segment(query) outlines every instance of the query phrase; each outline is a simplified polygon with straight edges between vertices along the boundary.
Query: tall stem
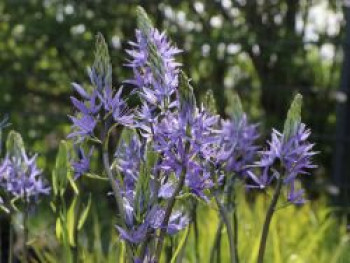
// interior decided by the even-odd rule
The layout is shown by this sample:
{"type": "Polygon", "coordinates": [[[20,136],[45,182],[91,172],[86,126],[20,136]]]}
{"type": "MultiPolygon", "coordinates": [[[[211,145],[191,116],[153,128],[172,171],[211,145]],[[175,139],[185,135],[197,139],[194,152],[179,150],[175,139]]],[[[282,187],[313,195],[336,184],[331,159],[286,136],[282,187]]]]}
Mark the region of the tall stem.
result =
{"type": "Polygon", "coordinates": [[[163,245],[166,232],[167,232],[167,228],[171,214],[173,208],[175,204],[176,198],[180,192],[184,184],[185,180],[186,172],[186,168],[183,168],[177,185],[174,192],[170,198],[166,209],[162,226],[157,244],[155,255],[155,263],[159,262],[163,245]]]}
{"type": "Polygon", "coordinates": [[[237,210],[236,203],[233,212],[233,231],[234,235],[233,240],[234,238],[234,243],[235,247],[234,247],[236,259],[236,262],[239,263],[238,250],[238,225],[237,210]]]}
{"type": "Polygon", "coordinates": [[[277,185],[274,192],[273,197],[270,204],[268,209],[263,227],[260,244],[258,258],[257,262],[259,263],[263,263],[264,256],[266,247],[266,243],[269,231],[269,228],[272,217],[274,213],[277,202],[280,195],[282,186],[283,184],[283,180],[280,175],[277,181],[277,185]]]}
{"type": "MultiPolygon", "coordinates": [[[[108,150],[109,142],[109,129],[107,124],[105,124],[104,139],[102,147],[102,154],[104,169],[107,174],[108,177],[110,182],[117,206],[118,211],[119,213],[121,226],[125,229],[128,227],[126,227],[125,218],[125,213],[123,204],[123,200],[121,195],[121,191],[118,184],[117,183],[110,167],[109,154],[108,150]]],[[[132,251],[130,246],[126,241],[126,249],[129,260],[132,260],[132,251]]],[[[120,129],[119,133],[116,138],[117,142],[119,141],[120,137],[121,130],[120,129]]]]}
{"type": "Polygon", "coordinates": [[[231,263],[236,263],[235,247],[233,233],[230,221],[226,210],[222,204],[221,205],[220,201],[216,195],[215,194],[215,199],[217,203],[219,210],[220,214],[225,225],[227,230],[227,234],[229,243],[230,251],[230,255],[231,263]]]}
{"type": "Polygon", "coordinates": [[[24,201],[24,207],[23,224],[23,232],[24,236],[23,245],[23,262],[27,263],[28,261],[28,248],[27,246],[29,230],[28,227],[28,205],[29,207],[27,197],[25,194],[24,201]]]}
{"type": "Polygon", "coordinates": [[[199,231],[198,227],[197,212],[197,200],[194,200],[194,205],[192,213],[193,223],[195,239],[195,253],[196,263],[199,263],[200,261],[199,244],[199,231]]]}
{"type": "Polygon", "coordinates": [[[115,180],[115,178],[112,173],[110,166],[108,148],[108,136],[105,140],[104,145],[102,150],[102,154],[104,167],[105,172],[106,172],[110,182],[115,200],[117,204],[118,211],[120,215],[122,227],[126,227],[125,222],[125,216],[122,198],[120,189],[118,185],[115,180]]]}
{"type": "Polygon", "coordinates": [[[214,263],[215,255],[216,252],[218,258],[219,257],[221,256],[217,254],[218,250],[218,249],[221,237],[221,234],[223,226],[223,221],[220,219],[218,227],[216,233],[213,246],[211,251],[210,260],[209,262],[212,263],[214,263]]]}
{"type": "Polygon", "coordinates": [[[13,263],[13,249],[14,235],[13,231],[14,231],[13,227],[12,223],[13,225],[13,218],[12,214],[10,214],[10,218],[9,235],[9,241],[8,258],[8,263],[13,263]]]}

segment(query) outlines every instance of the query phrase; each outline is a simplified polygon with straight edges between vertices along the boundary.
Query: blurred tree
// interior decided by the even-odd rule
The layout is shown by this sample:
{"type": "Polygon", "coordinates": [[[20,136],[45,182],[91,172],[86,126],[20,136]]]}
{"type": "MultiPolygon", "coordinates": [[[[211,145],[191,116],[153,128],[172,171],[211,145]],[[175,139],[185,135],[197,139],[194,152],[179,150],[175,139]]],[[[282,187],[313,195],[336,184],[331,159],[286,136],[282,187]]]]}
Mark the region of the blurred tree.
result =
{"type": "Polygon", "coordinates": [[[306,97],[306,118],[316,133],[324,134],[333,132],[334,112],[329,110],[334,104],[331,95],[338,82],[340,56],[337,48],[342,30],[341,1],[315,0],[265,0],[257,1],[235,0],[162,1],[92,0],[85,1],[61,0],[8,0],[0,2],[0,66],[1,70],[0,85],[2,93],[0,99],[1,111],[10,113],[12,121],[18,130],[25,131],[24,135],[38,151],[45,153],[45,157],[51,158],[59,140],[67,134],[67,116],[71,111],[69,96],[71,92],[70,81],[83,82],[88,80],[84,70],[93,58],[92,50],[94,35],[100,31],[105,35],[110,47],[113,66],[113,81],[116,87],[131,74],[123,65],[127,58],[125,51],[128,41],[134,39],[135,17],[135,6],[141,4],[151,16],[158,27],[167,30],[174,40],[184,51],[181,57],[185,69],[193,79],[196,94],[200,97],[209,89],[213,90],[219,113],[224,115],[231,102],[231,91],[234,87],[240,94],[252,117],[266,114],[269,124],[280,125],[293,91],[300,90],[306,97]],[[325,59],[321,50],[327,50],[332,55],[325,59]]]}

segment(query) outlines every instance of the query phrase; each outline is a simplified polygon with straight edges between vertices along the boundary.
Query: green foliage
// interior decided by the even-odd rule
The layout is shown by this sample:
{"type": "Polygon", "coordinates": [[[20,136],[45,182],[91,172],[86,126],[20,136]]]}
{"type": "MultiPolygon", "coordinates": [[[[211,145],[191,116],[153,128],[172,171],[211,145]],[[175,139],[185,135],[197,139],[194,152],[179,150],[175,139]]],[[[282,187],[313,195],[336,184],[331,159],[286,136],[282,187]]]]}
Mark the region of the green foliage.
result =
{"type": "Polygon", "coordinates": [[[68,150],[68,146],[66,141],[61,141],[60,145],[59,146],[58,154],[56,160],[55,168],[52,173],[52,186],[53,192],[55,196],[63,196],[66,190],[68,178],[70,177],[70,168],[68,150]]]}
{"type": "MultiPolygon", "coordinates": [[[[265,261],[276,263],[338,263],[346,262],[350,255],[348,248],[350,244],[350,237],[346,230],[346,222],[332,216],[332,209],[326,207],[326,201],[322,200],[311,202],[301,207],[294,206],[280,207],[276,212],[272,220],[265,261]]],[[[199,262],[209,262],[210,255],[219,221],[218,214],[213,204],[199,203],[197,212],[199,243],[195,243],[195,233],[192,225],[169,239],[168,245],[171,252],[171,262],[191,262],[195,262],[195,249],[197,245],[200,252],[199,262]]],[[[91,227],[83,229],[81,235],[83,241],[88,236],[92,237],[93,242],[91,246],[84,242],[78,242],[79,258],[82,262],[104,262],[108,263],[123,262],[122,258],[125,252],[124,246],[116,234],[113,224],[108,220],[102,220],[105,216],[98,217],[97,209],[92,204],[91,227]],[[108,240],[102,233],[104,228],[111,236],[108,240]]],[[[256,262],[261,229],[268,203],[268,195],[260,195],[253,201],[247,197],[243,188],[239,188],[237,196],[239,240],[238,247],[240,262],[252,263],[256,262]]],[[[42,250],[34,244],[37,253],[47,260],[43,262],[63,262],[65,256],[52,249],[42,250]]],[[[229,262],[228,246],[225,229],[223,229],[221,240],[221,262],[229,262]]]]}
{"type": "Polygon", "coordinates": [[[68,262],[73,262],[76,251],[75,247],[77,246],[76,239],[78,234],[82,229],[85,223],[89,213],[91,205],[91,196],[90,194],[86,206],[81,210],[82,202],[82,196],[80,195],[78,187],[73,178],[69,161],[70,151],[70,147],[66,141],[61,141],[56,159],[56,164],[52,174],[52,181],[53,197],[51,203],[51,207],[55,214],[55,223],[56,221],[55,230],[57,239],[62,245],[65,259],[68,262]],[[70,203],[67,199],[66,194],[69,190],[73,191],[73,197],[70,203]]]}

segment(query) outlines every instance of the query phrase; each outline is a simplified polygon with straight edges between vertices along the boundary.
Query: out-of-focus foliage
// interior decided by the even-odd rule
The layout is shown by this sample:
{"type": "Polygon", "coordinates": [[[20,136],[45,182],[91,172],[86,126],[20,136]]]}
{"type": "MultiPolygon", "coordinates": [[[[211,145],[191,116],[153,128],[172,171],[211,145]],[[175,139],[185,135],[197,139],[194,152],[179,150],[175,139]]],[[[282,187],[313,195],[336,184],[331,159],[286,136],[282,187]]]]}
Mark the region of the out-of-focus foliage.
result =
{"type": "MultiPolygon", "coordinates": [[[[324,135],[333,132],[334,119],[332,93],[338,85],[342,20],[341,1],[315,0],[242,1],[238,0],[160,1],[92,0],[88,1],[30,0],[7,0],[0,3],[0,65],[1,71],[0,84],[2,95],[0,99],[1,111],[10,113],[12,122],[24,133],[25,139],[30,142],[52,162],[59,140],[67,134],[67,116],[72,110],[69,105],[70,82],[85,79],[82,69],[93,60],[92,47],[95,33],[102,32],[106,37],[110,46],[113,66],[113,82],[116,87],[130,74],[123,65],[126,57],[124,50],[128,41],[133,39],[135,24],[135,6],[141,4],[153,19],[157,27],[165,29],[180,48],[184,49],[182,60],[185,70],[193,80],[196,94],[202,98],[207,90],[212,88],[219,113],[225,116],[225,109],[230,106],[233,90],[237,91],[244,99],[248,111],[255,117],[266,114],[266,121],[275,126],[281,125],[291,93],[299,89],[306,97],[306,120],[317,134],[324,135]]],[[[328,165],[330,146],[324,146],[326,153],[324,162],[328,165]]]]}

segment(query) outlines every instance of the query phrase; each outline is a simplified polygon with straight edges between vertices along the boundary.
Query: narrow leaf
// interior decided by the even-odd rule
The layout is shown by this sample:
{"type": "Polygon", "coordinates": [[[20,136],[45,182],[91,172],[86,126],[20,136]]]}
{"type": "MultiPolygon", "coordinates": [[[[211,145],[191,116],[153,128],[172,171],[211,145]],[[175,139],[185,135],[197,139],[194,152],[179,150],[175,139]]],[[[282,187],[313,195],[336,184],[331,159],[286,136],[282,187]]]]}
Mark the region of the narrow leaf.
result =
{"type": "Polygon", "coordinates": [[[86,220],[90,210],[91,204],[91,195],[90,193],[88,202],[85,208],[81,214],[79,220],[77,228],[78,230],[82,230],[81,229],[83,226],[86,220]]]}

